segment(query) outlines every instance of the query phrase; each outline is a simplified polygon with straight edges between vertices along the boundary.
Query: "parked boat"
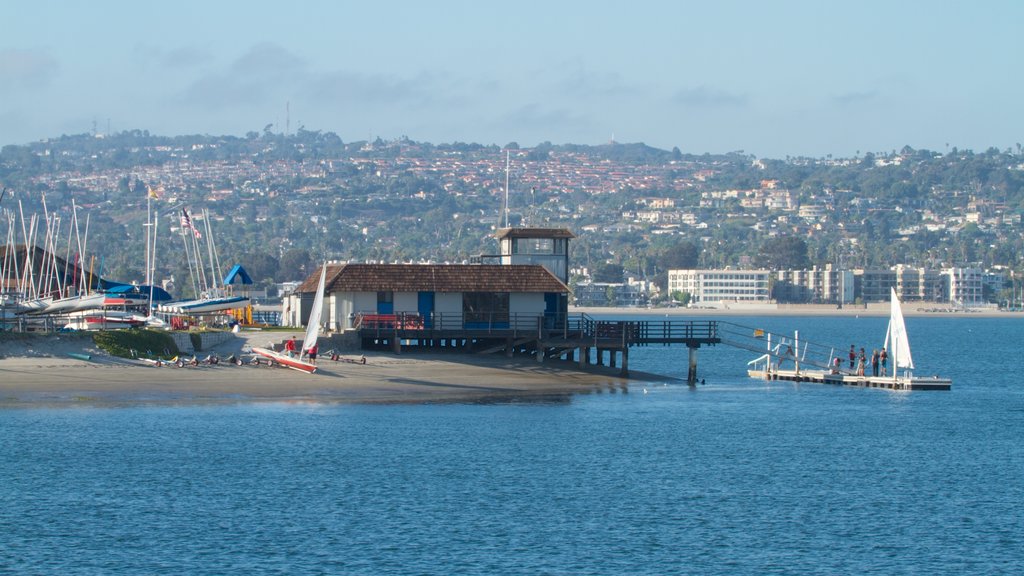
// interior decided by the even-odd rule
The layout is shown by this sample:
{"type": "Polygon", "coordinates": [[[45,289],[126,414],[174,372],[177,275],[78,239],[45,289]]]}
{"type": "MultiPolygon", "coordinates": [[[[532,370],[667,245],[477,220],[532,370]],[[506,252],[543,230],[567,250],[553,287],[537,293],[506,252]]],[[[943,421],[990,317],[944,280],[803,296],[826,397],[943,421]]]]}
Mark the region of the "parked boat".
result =
{"type": "Polygon", "coordinates": [[[272,363],[276,363],[293,369],[312,374],[317,371],[317,366],[310,361],[302,359],[311,347],[316,344],[319,336],[324,296],[327,263],[325,262],[322,268],[321,275],[309,318],[302,346],[298,358],[291,357],[287,354],[278,352],[268,348],[252,347],[254,353],[272,363]]]}
{"type": "Polygon", "coordinates": [[[84,330],[88,331],[103,330],[109,330],[139,327],[145,323],[145,317],[126,312],[96,310],[98,311],[88,311],[74,312],[69,315],[68,321],[63,328],[67,330],[84,330]]]}
{"type": "Polygon", "coordinates": [[[158,311],[170,313],[191,315],[198,314],[204,314],[233,309],[244,308],[250,304],[250,298],[246,296],[222,296],[175,302],[171,302],[158,306],[158,311]]]}

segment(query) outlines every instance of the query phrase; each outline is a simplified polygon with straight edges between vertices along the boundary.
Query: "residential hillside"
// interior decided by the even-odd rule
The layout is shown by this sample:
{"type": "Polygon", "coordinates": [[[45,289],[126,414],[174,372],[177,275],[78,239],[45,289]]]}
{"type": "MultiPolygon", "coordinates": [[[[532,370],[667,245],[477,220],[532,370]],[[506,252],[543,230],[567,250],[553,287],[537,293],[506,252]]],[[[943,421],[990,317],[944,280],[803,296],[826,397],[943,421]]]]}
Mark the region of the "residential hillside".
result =
{"type": "Polygon", "coordinates": [[[568,228],[578,235],[571,248],[574,265],[591,280],[617,282],[629,276],[648,280],[665,290],[669,268],[757,268],[773,270],[825,267],[878,269],[901,265],[940,269],[953,266],[1021,272],[1024,157],[1021,150],[904,150],[864,153],[852,158],[757,158],[742,152],[714,155],[661,150],[640,144],[504,146],[457,143],[433,144],[406,140],[344,143],[336,134],[302,130],[295,134],[250,133],[243,137],[202,135],[162,137],[142,131],[67,136],[0,150],[0,181],[6,189],[0,231],[20,244],[25,234],[14,215],[49,214],[67,227],[73,203],[88,220],[88,244],[107,276],[127,281],[144,278],[146,201],[160,214],[157,277],[188,275],[179,237],[181,208],[187,208],[200,226],[206,210],[222,263],[242,262],[256,282],[264,286],[305,277],[318,260],[461,262],[495,250],[494,231],[505,224],[568,228]]]}

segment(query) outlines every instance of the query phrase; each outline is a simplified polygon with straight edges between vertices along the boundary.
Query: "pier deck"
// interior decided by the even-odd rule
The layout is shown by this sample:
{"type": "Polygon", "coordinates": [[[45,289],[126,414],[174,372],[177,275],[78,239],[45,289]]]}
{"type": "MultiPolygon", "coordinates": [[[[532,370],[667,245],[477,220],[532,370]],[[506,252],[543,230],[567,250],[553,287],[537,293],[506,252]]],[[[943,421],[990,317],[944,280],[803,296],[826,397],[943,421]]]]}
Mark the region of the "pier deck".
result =
{"type": "Polygon", "coordinates": [[[924,391],[949,391],[951,387],[951,380],[935,376],[929,377],[913,376],[908,378],[888,376],[861,376],[846,374],[834,374],[826,371],[806,370],[797,371],[780,369],[767,372],[763,370],[748,370],[748,375],[752,378],[767,380],[778,380],[798,382],[806,382],[835,385],[886,389],[891,390],[924,391]]]}

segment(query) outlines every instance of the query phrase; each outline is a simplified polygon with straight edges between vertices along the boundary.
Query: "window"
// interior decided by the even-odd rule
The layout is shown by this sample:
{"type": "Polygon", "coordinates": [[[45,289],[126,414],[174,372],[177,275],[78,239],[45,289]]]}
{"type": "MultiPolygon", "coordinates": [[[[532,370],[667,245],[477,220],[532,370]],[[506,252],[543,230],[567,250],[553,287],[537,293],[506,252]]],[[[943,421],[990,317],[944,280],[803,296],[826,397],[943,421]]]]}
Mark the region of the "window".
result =
{"type": "Polygon", "coordinates": [[[472,292],[463,294],[463,313],[465,325],[497,327],[507,326],[509,321],[509,293],[472,292]]]}

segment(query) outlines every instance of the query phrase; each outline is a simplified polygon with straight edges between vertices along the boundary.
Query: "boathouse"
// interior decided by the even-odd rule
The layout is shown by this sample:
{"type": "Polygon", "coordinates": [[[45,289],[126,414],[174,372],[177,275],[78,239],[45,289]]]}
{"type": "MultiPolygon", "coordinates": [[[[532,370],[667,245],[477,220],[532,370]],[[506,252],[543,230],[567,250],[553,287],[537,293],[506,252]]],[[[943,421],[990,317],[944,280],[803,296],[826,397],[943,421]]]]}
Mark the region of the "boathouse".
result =
{"type": "MultiPolygon", "coordinates": [[[[568,309],[569,240],[576,236],[569,230],[556,228],[503,228],[494,235],[499,244],[499,254],[477,256],[468,264],[337,264],[328,266],[325,293],[324,323],[328,330],[341,331],[400,319],[403,325],[450,329],[535,329],[539,320],[549,326],[566,317],[568,309]]],[[[318,269],[283,300],[282,324],[297,327],[305,325],[319,278],[318,269]]]]}
{"type": "MultiPolygon", "coordinates": [[[[328,330],[339,331],[375,324],[384,324],[439,329],[535,329],[539,318],[550,324],[565,316],[563,306],[570,289],[541,265],[448,264],[327,264],[323,320],[328,330]]],[[[311,301],[319,280],[319,271],[305,280],[287,300],[285,318],[308,318],[308,305],[303,305],[305,300],[311,301]],[[295,314],[299,309],[306,314],[295,314]]]]}
{"type": "MultiPolygon", "coordinates": [[[[690,350],[688,383],[696,383],[696,348],[720,342],[714,321],[641,321],[597,320],[584,314],[568,315],[568,241],[574,237],[568,230],[539,228],[502,229],[496,234],[500,247],[500,254],[478,256],[469,264],[327,264],[322,322],[327,330],[355,335],[364,349],[391,349],[397,353],[408,347],[478,352],[534,355],[539,362],[552,358],[602,365],[606,356],[611,368],[621,361],[621,375],[628,375],[628,353],[631,346],[655,344],[685,344],[690,350]]],[[[286,326],[305,326],[319,281],[319,271],[305,279],[284,302],[282,317],[286,326]]]]}

